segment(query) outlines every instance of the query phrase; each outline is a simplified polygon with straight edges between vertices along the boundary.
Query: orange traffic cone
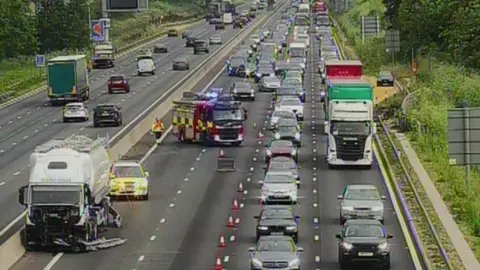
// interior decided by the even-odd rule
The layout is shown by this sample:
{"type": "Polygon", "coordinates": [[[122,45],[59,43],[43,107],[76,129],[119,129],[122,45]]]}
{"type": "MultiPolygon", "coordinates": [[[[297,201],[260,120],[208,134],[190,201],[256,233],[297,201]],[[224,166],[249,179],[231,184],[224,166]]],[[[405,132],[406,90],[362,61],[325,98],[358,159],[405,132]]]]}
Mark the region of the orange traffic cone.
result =
{"type": "Polygon", "coordinates": [[[223,149],[220,149],[219,156],[220,157],[222,158],[226,156],[225,155],[223,149]]]}
{"type": "Polygon", "coordinates": [[[227,227],[231,228],[235,227],[233,217],[231,214],[228,219],[227,227]]]}
{"type": "Polygon", "coordinates": [[[224,269],[222,265],[221,259],[217,257],[217,258],[214,270],[222,270],[224,269]]]}
{"type": "Polygon", "coordinates": [[[240,182],[238,188],[238,190],[236,191],[240,192],[244,192],[244,190],[242,182],[240,182]]]}
{"type": "Polygon", "coordinates": [[[226,243],[223,233],[220,237],[219,243],[219,247],[226,247],[226,243]]]}
{"type": "Polygon", "coordinates": [[[234,211],[238,211],[239,209],[239,205],[237,199],[235,198],[233,202],[233,205],[232,210],[234,211]]]}

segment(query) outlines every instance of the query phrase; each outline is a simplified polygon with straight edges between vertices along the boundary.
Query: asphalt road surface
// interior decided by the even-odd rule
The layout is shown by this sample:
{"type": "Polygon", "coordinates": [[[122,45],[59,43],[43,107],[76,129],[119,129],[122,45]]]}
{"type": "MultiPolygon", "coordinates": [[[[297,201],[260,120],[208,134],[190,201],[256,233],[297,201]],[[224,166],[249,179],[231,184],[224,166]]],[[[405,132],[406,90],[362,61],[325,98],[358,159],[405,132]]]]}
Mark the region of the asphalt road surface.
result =
{"type": "MultiPolygon", "coordinates": [[[[32,97],[4,109],[0,110],[0,176],[0,205],[4,206],[0,217],[0,230],[20,214],[24,209],[18,202],[17,198],[18,190],[21,186],[27,184],[29,175],[28,164],[28,157],[34,147],[56,137],[66,137],[72,134],[83,134],[91,136],[104,135],[113,135],[124,127],[111,127],[93,128],[92,122],[62,123],[62,107],[48,107],[44,93],[32,97]]],[[[172,59],[181,56],[186,56],[190,59],[191,69],[196,68],[209,54],[193,55],[193,48],[185,48],[185,41],[180,38],[162,38],[158,43],[167,43],[170,51],[166,54],[156,54],[155,58],[157,70],[156,75],[139,77],[136,73],[135,52],[117,60],[115,68],[102,70],[94,70],[91,85],[91,98],[86,104],[91,110],[101,103],[119,103],[123,108],[123,120],[124,126],[144,110],[178,81],[186,75],[188,71],[172,71],[172,59]],[[131,90],[130,94],[107,94],[107,80],[110,74],[125,74],[130,80],[131,90]]],[[[214,26],[203,22],[189,30],[199,37],[207,39],[214,34],[220,34],[224,42],[235,36],[239,30],[229,28],[215,31],[214,26]]],[[[221,45],[213,45],[210,53],[218,49],[221,45]]]]}
{"type": "MultiPolygon", "coordinates": [[[[103,251],[84,254],[65,254],[50,268],[55,270],[112,269],[158,270],[165,269],[213,269],[216,259],[220,258],[226,269],[249,269],[248,247],[255,245],[255,222],[253,216],[260,212],[260,191],[258,181],[263,178],[263,144],[269,140],[271,134],[263,129],[269,107],[270,94],[258,93],[256,102],[244,102],[249,114],[246,140],[240,148],[228,147],[223,148],[226,155],[235,159],[237,171],[230,173],[219,173],[215,171],[219,148],[205,148],[196,145],[176,143],[174,138],[167,138],[146,161],[145,165],[151,176],[149,201],[117,202],[116,206],[124,217],[124,228],[111,230],[107,236],[116,236],[129,239],[124,245],[103,251]],[[226,227],[230,215],[239,221],[235,230],[226,227]],[[227,248],[218,248],[220,235],[226,236],[227,248]],[[232,202],[236,198],[242,208],[236,212],[232,210],[232,202]],[[246,192],[237,192],[238,184],[242,182],[246,192]],[[267,136],[262,140],[258,139],[259,130],[267,136]]],[[[320,103],[311,101],[316,99],[312,86],[318,82],[317,74],[308,73],[305,78],[309,94],[305,109],[306,116],[299,161],[301,176],[300,200],[296,208],[300,218],[300,237],[298,245],[305,249],[302,259],[302,269],[338,269],[335,233],[340,231],[337,196],[348,183],[375,183],[383,194],[387,195],[379,169],[375,165],[370,171],[352,170],[328,170],[325,160],[325,139],[323,135],[323,110],[320,103]]],[[[411,259],[390,202],[387,200],[385,221],[388,232],[395,236],[392,242],[392,269],[412,269],[411,259]]],[[[13,269],[42,269],[52,259],[52,255],[41,253],[28,256],[13,269]]],[[[227,88],[235,81],[243,80],[222,75],[211,86],[227,88]]],[[[309,55],[318,58],[314,51],[309,55]]]]}

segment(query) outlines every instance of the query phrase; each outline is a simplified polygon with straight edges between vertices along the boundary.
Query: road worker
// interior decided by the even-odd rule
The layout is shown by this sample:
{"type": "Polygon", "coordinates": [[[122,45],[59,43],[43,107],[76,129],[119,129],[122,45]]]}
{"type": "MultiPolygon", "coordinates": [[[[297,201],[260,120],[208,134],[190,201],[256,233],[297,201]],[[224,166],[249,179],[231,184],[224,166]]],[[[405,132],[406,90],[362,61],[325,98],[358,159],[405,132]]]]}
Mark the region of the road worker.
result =
{"type": "Polygon", "coordinates": [[[160,139],[162,136],[164,131],[164,127],[163,123],[160,119],[156,118],[152,126],[152,131],[155,137],[156,142],[159,143],[160,143],[160,139]]]}

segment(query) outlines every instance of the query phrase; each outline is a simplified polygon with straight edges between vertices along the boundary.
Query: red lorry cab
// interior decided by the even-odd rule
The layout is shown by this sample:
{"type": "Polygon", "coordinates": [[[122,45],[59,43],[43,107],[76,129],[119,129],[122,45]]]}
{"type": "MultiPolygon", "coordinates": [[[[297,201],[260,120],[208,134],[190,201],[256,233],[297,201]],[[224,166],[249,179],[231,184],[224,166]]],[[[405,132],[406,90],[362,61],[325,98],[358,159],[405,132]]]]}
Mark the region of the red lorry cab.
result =
{"type": "Polygon", "coordinates": [[[363,65],[361,61],[355,60],[331,60],[325,62],[325,69],[327,78],[331,79],[336,78],[341,78],[346,79],[353,78],[351,79],[358,78],[363,76],[363,65]]]}
{"type": "Polygon", "coordinates": [[[313,7],[313,13],[317,13],[328,14],[328,7],[326,3],[322,1],[319,1],[315,3],[313,7]]]}

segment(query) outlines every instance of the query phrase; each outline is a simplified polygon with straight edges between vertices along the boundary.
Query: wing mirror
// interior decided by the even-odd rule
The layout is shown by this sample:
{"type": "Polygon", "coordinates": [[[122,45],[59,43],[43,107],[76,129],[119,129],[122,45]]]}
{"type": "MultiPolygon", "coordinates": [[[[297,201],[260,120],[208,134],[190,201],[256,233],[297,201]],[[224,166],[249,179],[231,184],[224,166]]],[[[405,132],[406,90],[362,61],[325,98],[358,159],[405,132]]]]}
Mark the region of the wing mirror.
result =
{"type": "Polygon", "coordinates": [[[263,181],[261,180],[257,182],[261,185],[263,185],[263,181]]]}
{"type": "Polygon", "coordinates": [[[267,166],[263,166],[262,168],[263,170],[267,170],[269,168],[267,166]]]}
{"type": "Polygon", "coordinates": [[[387,234],[387,239],[392,239],[393,237],[393,235],[391,234],[387,234]]]}
{"type": "Polygon", "coordinates": [[[297,252],[304,252],[304,249],[302,247],[298,247],[297,250],[297,252]]]}
{"type": "Polygon", "coordinates": [[[381,200],[386,200],[388,198],[384,195],[382,195],[381,198],[381,200]]]}
{"type": "Polygon", "coordinates": [[[299,219],[301,217],[299,215],[295,215],[295,219],[299,219]]]}
{"type": "Polygon", "coordinates": [[[259,216],[254,216],[254,219],[259,219],[261,217],[259,216]]]}
{"type": "Polygon", "coordinates": [[[340,234],[336,234],[335,236],[337,239],[341,239],[342,238],[340,234]]]}
{"type": "Polygon", "coordinates": [[[329,130],[329,125],[328,121],[324,121],[324,133],[327,134],[328,134],[329,130]]]}
{"type": "Polygon", "coordinates": [[[149,177],[149,172],[146,171],[145,174],[146,177],[149,177]]]}
{"type": "Polygon", "coordinates": [[[248,250],[250,252],[254,252],[255,250],[255,248],[253,247],[249,247],[248,250]]]}
{"type": "Polygon", "coordinates": [[[342,195],[338,195],[337,198],[337,199],[342,200],[343,198],[343,196],[342,195]]]}

